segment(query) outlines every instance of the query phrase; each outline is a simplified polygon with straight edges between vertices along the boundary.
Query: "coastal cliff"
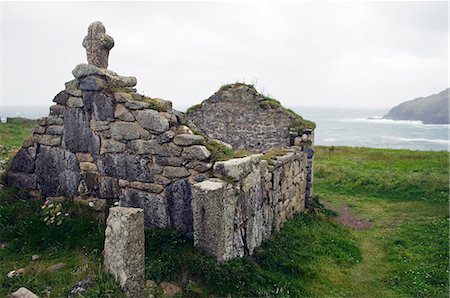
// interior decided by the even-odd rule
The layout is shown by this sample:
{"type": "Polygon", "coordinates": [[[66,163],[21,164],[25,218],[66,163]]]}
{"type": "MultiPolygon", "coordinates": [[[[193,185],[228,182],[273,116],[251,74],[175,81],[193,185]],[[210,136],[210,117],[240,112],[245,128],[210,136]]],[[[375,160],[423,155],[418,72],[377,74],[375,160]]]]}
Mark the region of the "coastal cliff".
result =
{"type": "Polygon", "coordinates": [[[407,101],[404,102],[394,107],[383,117],[384,119],[401,120],[419,120],[426,124],[449,124],[449,88],[438,93],[427,97],[422,97],[407,101]]]}

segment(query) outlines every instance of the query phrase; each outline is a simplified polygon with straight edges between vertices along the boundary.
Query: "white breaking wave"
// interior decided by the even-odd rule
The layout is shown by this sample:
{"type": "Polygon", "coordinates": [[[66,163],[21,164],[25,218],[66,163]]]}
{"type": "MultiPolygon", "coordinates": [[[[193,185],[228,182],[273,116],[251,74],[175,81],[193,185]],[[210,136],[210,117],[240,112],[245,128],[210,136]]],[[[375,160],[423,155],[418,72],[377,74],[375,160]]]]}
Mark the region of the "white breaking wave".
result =
{"type": "Polygon", "coordinates": [[[446,139],[436,139],[418,138],[412,138],[398,137],[386,136],[382,136],[382,137],[387,139],[400,141],[407,142],[425,142],[441,144],[446,145],[450,145],[450,140],[446,139]]]}
{"type": "Polygon", "coordinates": [[[378,116],[372,116],[374,117],[366,118],[345,118],[338,120],[341,122],[371,123],[382,124],[403,125],[409,125],[426,128],[439,127],[446,128],[450,128],[450,124],[425,124],[424,125],[422,121],[404,120],[400,120],[384,119],[382,117],[378,116]]]}

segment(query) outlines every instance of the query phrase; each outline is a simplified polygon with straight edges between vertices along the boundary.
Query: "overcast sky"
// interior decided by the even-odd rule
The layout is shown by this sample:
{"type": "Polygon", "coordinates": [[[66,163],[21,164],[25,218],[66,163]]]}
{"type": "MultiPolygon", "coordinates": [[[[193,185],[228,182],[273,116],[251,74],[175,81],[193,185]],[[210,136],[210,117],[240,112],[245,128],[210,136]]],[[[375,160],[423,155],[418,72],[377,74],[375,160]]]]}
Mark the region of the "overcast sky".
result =
{"type": "Polygon", "coordinates": [[[260,92],[278,99],[286,106],[392,107],[405,100],[440,92],[448,86],[448,55],[447,2],[197,2],[3,2],[1,19],[2,45],[1,91],[2,105],[51,105],[54,95],[64,88],[64,82],[73,79],[71,72],[78,63],[86,63],[85,52],[81,45],[90,22],[100,20],[116,43],[110,54],[109,68],[121,75],[134,75],[138,81],[137,90],[145,95],[172,100],[176,108],[181,109],[208,98],[224,84],[239,81],[254,84],[260,92]]]}

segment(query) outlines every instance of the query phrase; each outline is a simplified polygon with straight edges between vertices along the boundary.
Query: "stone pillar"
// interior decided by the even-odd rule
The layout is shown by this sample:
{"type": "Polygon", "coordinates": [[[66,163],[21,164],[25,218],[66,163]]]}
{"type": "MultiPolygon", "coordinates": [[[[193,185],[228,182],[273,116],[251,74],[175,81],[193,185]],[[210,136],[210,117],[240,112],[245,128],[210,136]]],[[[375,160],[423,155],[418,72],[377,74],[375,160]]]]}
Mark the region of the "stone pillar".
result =
{"type": "Polygon", "coordinates": [[[194,245],[202,249],[216,258],[219,262],[231,259],[236,257],[233,238],[234,232],[234,222],[237,198],[232,185],[218,179],[210,179],[193,185],[192,189],[193,195],[192,203],[193,213],[194,239],[194,245]]]}
{"type": "Polygon", "coordinates": [[[127,297],[139,298],[144,296],[144,274],[145,256],[144,217],[143,209],[138,208],[112,207],[107,220],[107,225],[105,234],[104,261],[105,270],[113,275],[119,282],[127,297]]]}

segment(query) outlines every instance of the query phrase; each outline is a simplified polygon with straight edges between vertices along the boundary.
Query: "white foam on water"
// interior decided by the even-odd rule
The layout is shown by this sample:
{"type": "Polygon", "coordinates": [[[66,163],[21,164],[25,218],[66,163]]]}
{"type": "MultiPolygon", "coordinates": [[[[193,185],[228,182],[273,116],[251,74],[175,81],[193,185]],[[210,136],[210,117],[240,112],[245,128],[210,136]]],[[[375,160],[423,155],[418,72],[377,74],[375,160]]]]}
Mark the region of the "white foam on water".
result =
{"type": "Polygon", "coordinates": [[[364,118],[344,118],[339,120],[340,122],[371,123],[381,124],[404,125],[410,125],[423,128],[435,128],[439,127],[444,128],[450,128],[450,124],[425,124],[421,121],[405,120],[401,120],[383,119],[382,117],[378,116],[372,116],[374,117],[364,118]]]}

